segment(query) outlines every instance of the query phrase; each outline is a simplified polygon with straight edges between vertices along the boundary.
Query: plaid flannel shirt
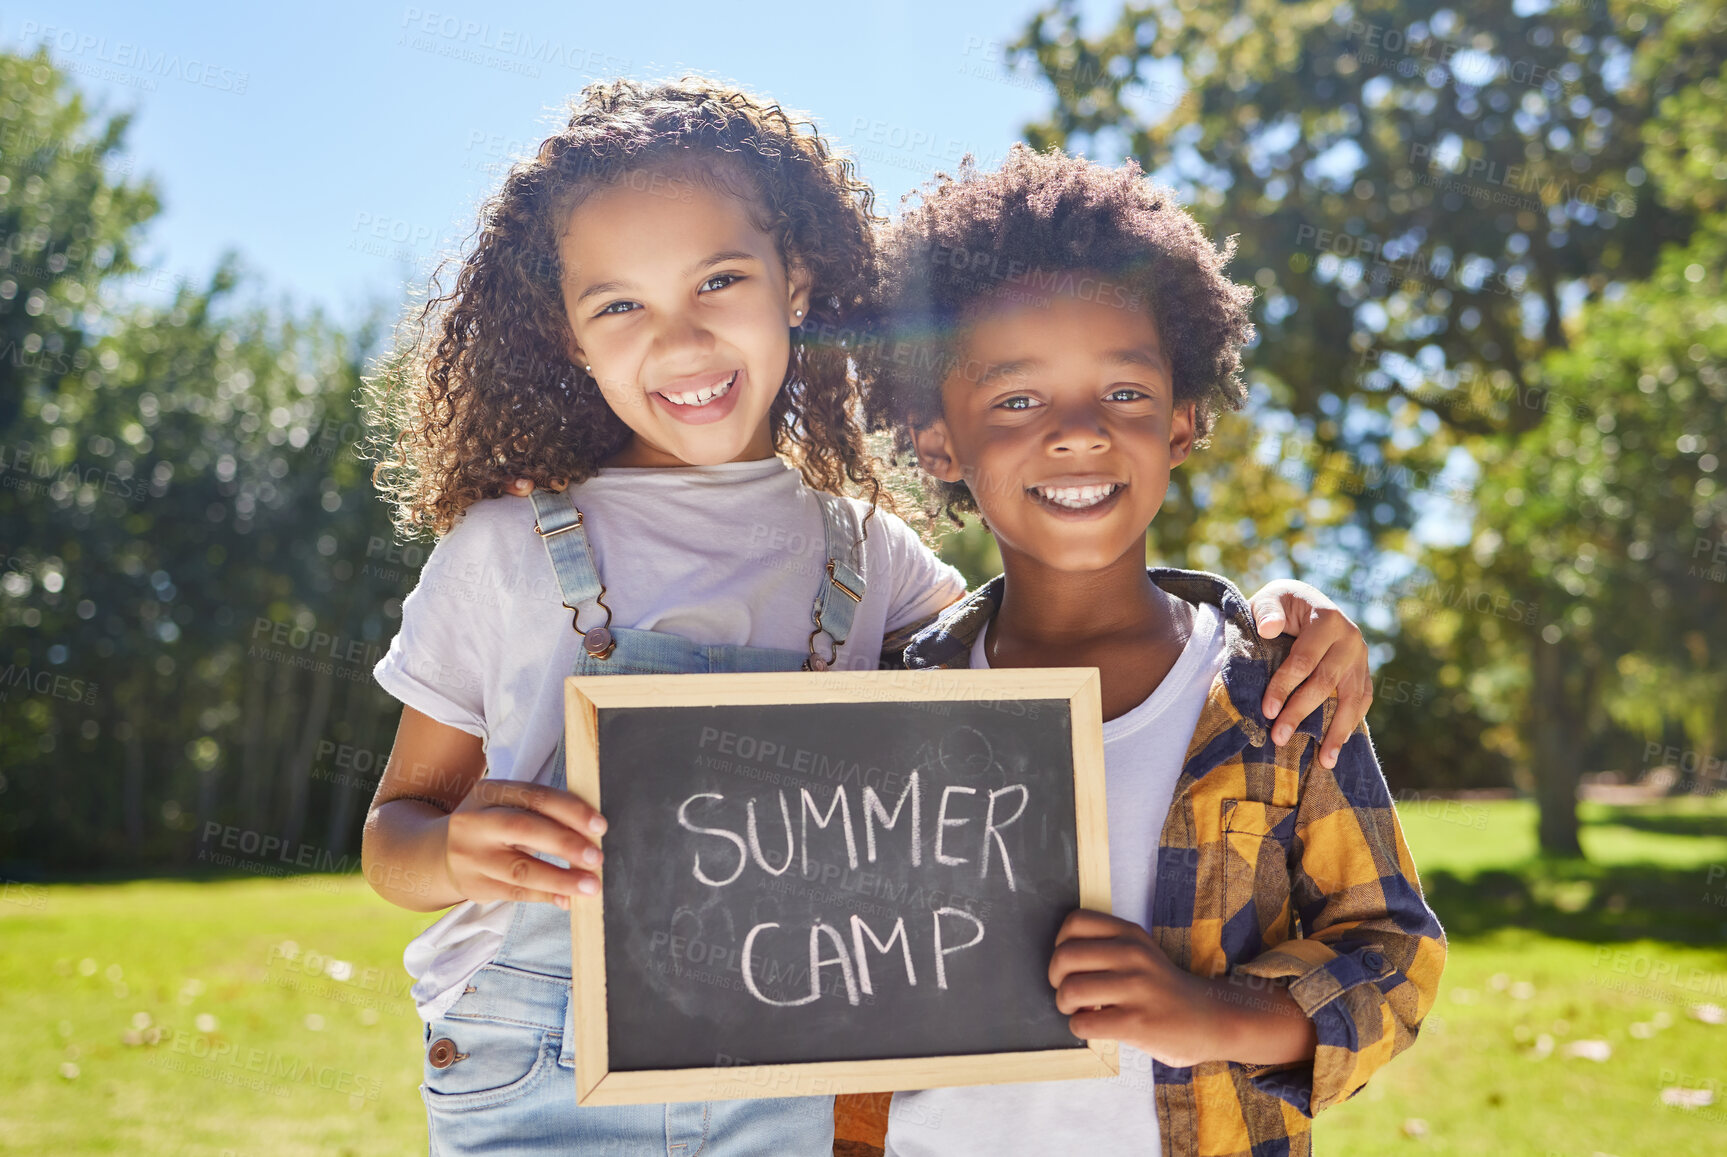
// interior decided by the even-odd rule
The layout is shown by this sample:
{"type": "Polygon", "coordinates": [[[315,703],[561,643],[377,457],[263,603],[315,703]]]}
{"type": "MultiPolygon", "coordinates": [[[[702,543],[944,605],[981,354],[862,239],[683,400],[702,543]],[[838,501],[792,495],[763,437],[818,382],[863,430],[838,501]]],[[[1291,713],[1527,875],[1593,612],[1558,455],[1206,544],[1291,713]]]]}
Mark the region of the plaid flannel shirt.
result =
{"type": "MultiPolygon", "coordinates": [[[[1244,995],[1277,980],[1316,1026],[1318,1045],[1312,1061],[1277,1066],[1218,1061],[1180,1068],[1153,1062],[1164,1157],[1304,1157],[1311,1152],[1312,1115],[1357,1093],[1376,1070],[1412,1043],[1434,999],[1447,950],[1442,928],[1426,902],[1364,722],[1342,745],[1335,769],[1324,769],[1316,754],[1338,706],[1335,696],[1301,723],[1286,745],[1273,745],[1260,706],[1271,676],[1288,653],[1290,639],[1259,637],[1246,599],[1230,581],[1207,572],[1150,567],[1152,581],[1176,597],[1222,609],[1227,657],[1199,717],[1159,842],[1151,935],[1175,964],[1196,975],[1243,977],[1244,995]]],[[[947,609],[911,641],[903,656],[907,668],[967,667],[974,640],[999,606],[1004,579],[999,577],[947,609]]]]}

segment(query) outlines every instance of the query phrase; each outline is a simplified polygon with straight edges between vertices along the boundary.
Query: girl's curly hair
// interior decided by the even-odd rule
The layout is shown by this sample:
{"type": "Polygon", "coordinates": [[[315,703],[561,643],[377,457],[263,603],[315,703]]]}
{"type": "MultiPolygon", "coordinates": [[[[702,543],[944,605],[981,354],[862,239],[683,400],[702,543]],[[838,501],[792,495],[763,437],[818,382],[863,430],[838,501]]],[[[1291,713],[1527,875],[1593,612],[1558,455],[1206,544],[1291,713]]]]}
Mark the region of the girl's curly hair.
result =
{"type": "MultiPolygon", "coordinates": [[[[891,433],[897,458],[914,458],[911,430],[924,428],[942,415],[941,385],[958,361],[966,324],[982,308],[1044,300],[1082,271],[1113,279],[1109,298],[1147,303],[1173,370],[1175,400],[1195,403],[1195,445],[1203,445],[1220,410],[1239,408],[1247,396],[1241,376],[1240,348],[1254,336],[1249,311],[1252,288],[1231,282],[1223,271],[1233,254],[1233,239],[1217,250],[1170,190],[1149,184],[1134,161],[1112,168],[1054,150],[1044,154],[1017,143],[997,171],[981,173],[967,156],[956,177],[941,172],[881,237],[870,313],[879,332],[857,354],[866,389],[866,416],[870,430],[891,433]]],[[[978,510],[966,485],[925,478],[930,516],[978,510]]]]}
{"type": "Polygon", "coordinates": [[[404,533],[446,533],[460,513],[478,500],[504,495],[519,476],[541,486],[586,480],[629,441],[631,431],[610,409],[592,378],[568,357],[570,331],[563,304],[558,239],[573,208],[602,185],[658,168],[695,169],[750,198],[763,229],[774,236],[782,262],[801,265],[812,278],[808,317],[793,330],[786,379],[769,412],[775,450],[793,460],[810,486],[838,493],[849,481],[876,502],[884,496],[859,423],[860,388],[849,366],[853,329],[873,275],[874,196],[848,160],[834,153],[809,119],[756,96],[700,77],[650,86],[623,79],[590,85],[572,102],[568,125],[511,168],[500,189],[483,204],[475,237],[449,292],[440,292],[441,262],[425,305],[405,322],[394,349],[365,385],[381,429],[372,439],[373,479],[404,533]]]}

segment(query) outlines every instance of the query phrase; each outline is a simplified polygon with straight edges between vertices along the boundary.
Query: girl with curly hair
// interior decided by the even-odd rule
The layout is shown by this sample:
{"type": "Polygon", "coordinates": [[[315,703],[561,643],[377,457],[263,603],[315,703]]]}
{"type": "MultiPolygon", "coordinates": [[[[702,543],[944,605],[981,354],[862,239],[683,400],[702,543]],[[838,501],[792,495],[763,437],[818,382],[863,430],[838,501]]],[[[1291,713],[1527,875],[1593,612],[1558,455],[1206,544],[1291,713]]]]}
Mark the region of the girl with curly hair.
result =
{"type": "MultiPolygon", "coordinates": [[[[964,581],[892,513],[862,434],[862,396],[851,366],[860,314],[874,274],[872,193],[806,120],[753,95],[702,79],[649,86],[625,80],[588,86],[563,127],[513,168],[490,200],[451,290],[432,295],[369,390],[383,436],[374,477],[403,529],[439,535],[375,678],[404,704],[401,726],[366,822],[362,856],[368,880],[387,900],[414,911],[450,910],[409,945],[404,957],[425,1029],[424,1095],[434,1153],[639,1152],[829,1154],[835,1131],[831,1096],[578,1108],[572,1091],[575,1063],[569,907],[599,894],[603,818],[565,787],[562,682],[567,674],[874,668],[964,591],[964,581]]],[[[1305,634],[1317,652],[1359,636],[1328,624],[1305,634]]]]}
{"type": "Polygon", "coordinates": [[[452,290],[430,300],[371,393],[391,434],[375,474],[403,527],[439,533],[377,678],[406,708],[368,820],[363,855],[372,884],[391,901],[417,911],[451,910],[410,944],[404,956],[425,1028],[424,1094],[434,1152],[570,1152],[587,1145],[618,1152],[832,1153],[831,1096],[583,1108],[575,1104],[569,905],[598,893],[600,817],[565,787],[562,682],[567,674],[877,668],[885,638],[928,619],[964,592],[964,581],[877,500],[882,486],[862,438],[848,332],[872,276],[872,194],[806,121],[747,93],[697,79],[652,86],[622,80],[588,87],[561,130],[513,168],[490,201],[452,290]]]}

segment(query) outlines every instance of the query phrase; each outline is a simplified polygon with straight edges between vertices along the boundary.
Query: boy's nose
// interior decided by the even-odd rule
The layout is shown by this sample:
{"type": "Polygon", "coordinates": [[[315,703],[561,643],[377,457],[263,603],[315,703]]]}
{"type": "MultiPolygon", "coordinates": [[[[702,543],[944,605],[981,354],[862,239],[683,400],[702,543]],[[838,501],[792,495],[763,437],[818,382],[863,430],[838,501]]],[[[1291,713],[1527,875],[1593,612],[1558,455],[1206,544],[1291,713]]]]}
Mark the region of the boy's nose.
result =
{"type": "Polygon", "coordinates": [[[1110,449],[1110,440],[1106,425],[1096,413],[1087,408],[1068,410],[1055,414],[1047,444],[1053,452],[1094,453],[1110,449]]]}

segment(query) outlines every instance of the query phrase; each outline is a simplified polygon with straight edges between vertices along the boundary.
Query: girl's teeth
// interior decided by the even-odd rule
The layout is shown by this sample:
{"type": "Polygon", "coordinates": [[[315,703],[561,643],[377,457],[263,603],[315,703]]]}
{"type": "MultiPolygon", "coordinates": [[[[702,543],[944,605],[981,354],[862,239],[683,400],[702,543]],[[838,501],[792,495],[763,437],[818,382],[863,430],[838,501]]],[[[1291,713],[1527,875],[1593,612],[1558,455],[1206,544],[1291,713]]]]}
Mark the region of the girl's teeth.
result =
{"type": "Polygon", "coordinates": [[[695,391],[675,394],[662,391],[661,396],[677,405],[702,405],[726,394],[735,382],[736,372],[730,378],[716,386],[695,391]]]}

